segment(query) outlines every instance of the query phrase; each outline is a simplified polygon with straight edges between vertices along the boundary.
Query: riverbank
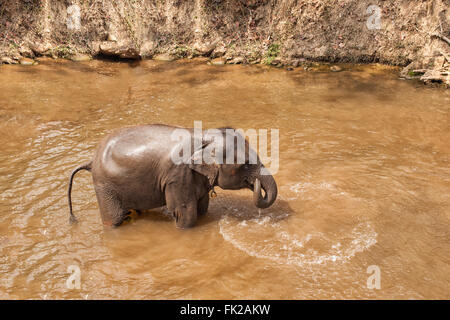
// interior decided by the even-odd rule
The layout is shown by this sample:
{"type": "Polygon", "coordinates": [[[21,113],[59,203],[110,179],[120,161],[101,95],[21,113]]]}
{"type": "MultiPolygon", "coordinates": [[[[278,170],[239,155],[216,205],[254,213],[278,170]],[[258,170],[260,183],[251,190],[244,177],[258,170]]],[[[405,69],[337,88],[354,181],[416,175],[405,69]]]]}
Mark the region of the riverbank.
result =
{"type": "Polygon", "coordinates": [[[184,58],[207,57],[212,64],[261,64],[290,68],[300,67],[308,68],[315,62],[338,63],[378,63],[404,67],[399,76],[408,79],[416,78],[428,83],[435,82],[449,85],[450,61],[450,38],[449,13],[443,1],[384,1],[378,4],[367,1],[343,0],[339,1],[315,0],[281,2],[257,0],[249,1],[211,1],[199,0],[187,2],[175,0],[151,2],[142,0],[124,1],[117,3],[100,0],[83,1],[29,0],[10,2],[2,0],[0,10],[0,63],[19,63],[33,65],[37,57],[45,56],[82,61],[97,57],[107,57],[117,59],[142,59],[171,60],[184,58]]]}

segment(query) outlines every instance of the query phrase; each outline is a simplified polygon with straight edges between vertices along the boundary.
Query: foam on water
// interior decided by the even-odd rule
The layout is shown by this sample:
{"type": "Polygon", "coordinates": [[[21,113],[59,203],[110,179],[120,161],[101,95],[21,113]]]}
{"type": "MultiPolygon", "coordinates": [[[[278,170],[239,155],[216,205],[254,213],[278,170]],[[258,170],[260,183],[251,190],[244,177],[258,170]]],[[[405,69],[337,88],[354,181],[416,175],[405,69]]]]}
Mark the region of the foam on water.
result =
{"type": "Polygon", "coordinates": [[[343,191],[338,189],[333,183],[324,181],[319,183],[305,182],[299,182],[292,184],[288,185],[285,187],[287,195],[280,195],[280,198],[284,198],[285,200],[290,201],[295,200],[301,198],[311,198],[307,194],[312,191],[319,190],[331,192],[336,195],[342,196],[349,195],[343,191]]]}
{"type": "Polygon", "coordinates": [[[247,206],[235,204],[235,208],[220,219],[219,224],[220,232],[224,239],[240,250],[251,256],[270,260],[283,264],[305,266],[323,265],[329,263],[345,263],[357,254],[369,248],[377,242],[377,234],[368,219],[360,220],[362,216],[355,219],[345,214],[336,214],[336,209],[344,213],[352,209],[353,204],[357,203],[358,207],[363,206],[370,212],[370,204],[361,199],[345,191],[333,182],[327,181],[320,182],[297,182],[280,187],[280,197],[287,203],[295,199],[312,200],[320,196],[336,199],[335,210],[330,206],[329,211],[325,208],[320,209],[321,215],[315,219],[311,215],[307,224],[303,214],[299,215],[276,205],[263,213],[258,209],[258,215],[252,215],[247,206]],[[329,218],[324,220],[323,216],[333,216],[337,219],[329,218]]]}
{"type": "Polygon", "coordinates": [[[238,221],[228,214],[219,221],[220,233],[226,241],[230,242],[235,247],[251,256],[259,258],[268,259],[278,263],[284,264],[301,266],[314,265],[323,265],[331,262],[335,263],[348,261],[358,253],[367,249],[376,243],[377,235],[370,223],[366,222],[359,223],[349,232],[342,230],[343,235],[341,239],[334,237],[332,239],[322,232],[318,232],[301,234],[301,229],[297,235],[287,231],[287,226],[275,221],[269,216],[242,221],[238,221]]]}

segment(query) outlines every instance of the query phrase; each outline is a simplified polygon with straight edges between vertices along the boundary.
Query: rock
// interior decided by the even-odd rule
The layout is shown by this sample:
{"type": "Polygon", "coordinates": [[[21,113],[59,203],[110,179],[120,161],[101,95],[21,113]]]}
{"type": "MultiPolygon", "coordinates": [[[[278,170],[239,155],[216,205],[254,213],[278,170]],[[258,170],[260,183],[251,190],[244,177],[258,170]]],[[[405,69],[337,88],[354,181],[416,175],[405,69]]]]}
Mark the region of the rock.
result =
{"type": "Polygon", "coordinates": [[[250,64],[258,64],[262,61],[259,59],[258,59],[251,61],[250,64]]]}
{"type": "Polygon", "coordinates": [[[34,58],[34,52],[29,47],[25,46],[21,46],[19,49],[19,53],[24,57],[30,58],[34,58]]]}
{"type": "Polygon", "coordinates": [[[193,49],[197,51],[200,55],[208,56],[213,52],[216,47],[217,43],[217,41],[212,42],[214,43],[205,43],[207,44],[196,43],[194,44],[193,49]]]}
{"type": "Polygon", "coordinates": [[[156,46],[155,42],[151,41],[147,41],[143,43],[140,49],[140,54],[141,58],[150,58],[152,55],[156,47],[156,46]]]}
{"type": "Polygon", "coordinates": [[[171,61],[175,60],[174,57],[166,53],[162,53],[164,54],[158,54],[154,56],[153,55],[153,60],[162,61],[171,61]]]}
{"type": "Polygon", "coordinates": [[[216,58],[210,61],[211,66],[212,65],[217,65],[215,66],[221,65],[225,65],[226,61],[225,59],[221,58],[216,58]]]}
{"type": "Polygon", "coordinates": [[[106,56],[110,56],[117,57],[124,59],[139,59],[140,57],[138,50],[135,49],[133,45],[129,44],[121,44],[114,42],[102,42],[99,47],[100,51],[99,50],[100,54],[102,54],[106,56]]]}
{"type": "Polygon", "coordinates": [[[333,72],[339,72],[343,70],[341,67],[334,65],[330,67],[330,70],[333,72]]]}
{"type": "Polygon", "coordinates": [[[115,35],[111,33],[109,33],[107,39],[107,41],[116,42],[117,42],[117,38],[116,35],[115,35]]]}
{"type": "Polygon", "coordinates": [[[226,63],[233,64],[240,64],[244,63],[244,58],[242,57],[234,57],[236,58],[232,59],[226,63]]]}
{"type": "Polygon", "coordinates": [[[281,59],[277,57],[275,57],[271,62],[270,64],[274,66],[280,66],[281,64],[281,59]]]}
{"type": "Polygon", "coordinates": [[[30,44],[30,48],[34,53],[34,54],[39,56],[48,55],[50,52],[52,48],[52,45],[49,43],[35,43],[31,45],[30,44]]]}
{"type": "Polygon", "coordinates": [[[444,82],[444,77],[439,70],[427,70],[420,78],[421,81],[428,82],[444,82]]]}
{"type": "Polygon", "coordinates": [[[3,57],[1,58],[0,59],[0,64],[17,64],[20,63],[16,60],[8,57],[3,57]]]}
{"type": "Polygon", "coordinates": [[[90,56],[83,54],[75,54],[75,55],[71,57],[71,60],[76,62],[80,62],[89,61],[92,59],[90,56]]]}
{"type": "Polygon", "coordinates": [[[96,56],[100,54],[100,46],[101,42],[97,41],[92,41],[90,45],[91,52],[90,52],[92,56],[96,56]]]}
{"type": "Polygon", "coordinates": [[[213,58],[218,58],[224,56],[226,52],[226,48],[223,46],[218,46],[220,47],[216,47],[213,51],[210,56],[213,58]]]}
{"type": "Polygon", "coordinates": [[[32,59],[28,58],[24,58],[20,59],[20,64],[23,65],[28,66],[33,65],[37,65],[38,63],[32,59]]]}

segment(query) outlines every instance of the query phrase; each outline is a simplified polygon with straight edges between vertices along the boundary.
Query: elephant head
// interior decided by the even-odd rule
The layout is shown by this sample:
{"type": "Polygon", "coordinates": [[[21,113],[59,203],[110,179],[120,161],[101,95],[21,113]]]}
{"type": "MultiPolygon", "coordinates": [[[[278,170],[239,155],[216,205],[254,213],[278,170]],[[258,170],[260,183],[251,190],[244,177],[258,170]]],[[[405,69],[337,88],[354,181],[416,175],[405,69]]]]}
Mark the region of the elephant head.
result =
{"type": "Polygon", "coordinates": [[[261,208],[266,208],[272,205],[277,196],[277,186],[273,177],[264,166],[259,157],[240,133],[231,128],[222,128],[215,131],[208,130],[203,136],[201,147],[194,152],[189,165],[191,169],[207,177],[211,186],[218,186],[223,189],[235,190],[247,188],[253,190],[253,200],[256,207],[261,208]]]}

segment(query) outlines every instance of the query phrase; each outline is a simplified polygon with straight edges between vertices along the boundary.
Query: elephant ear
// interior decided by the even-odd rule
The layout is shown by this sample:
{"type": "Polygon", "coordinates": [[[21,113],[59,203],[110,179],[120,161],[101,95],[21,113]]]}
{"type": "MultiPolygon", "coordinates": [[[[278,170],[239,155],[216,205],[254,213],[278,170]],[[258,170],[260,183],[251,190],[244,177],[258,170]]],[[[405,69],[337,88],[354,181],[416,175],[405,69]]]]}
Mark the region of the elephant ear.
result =
{"type": "Polygon", "coordinates": [[[218,163],[214,160],[209,163],[205,163],[205,158],[209,157],[209,159],[215,159],[215,148],[207,148],[214,140],[203,140],[201,149],[195,151],[192,156],[189,163],[189,168],[199,173],[208,178],[210,186],[214,186],[214,184],[218,174],[218,163]]]}

